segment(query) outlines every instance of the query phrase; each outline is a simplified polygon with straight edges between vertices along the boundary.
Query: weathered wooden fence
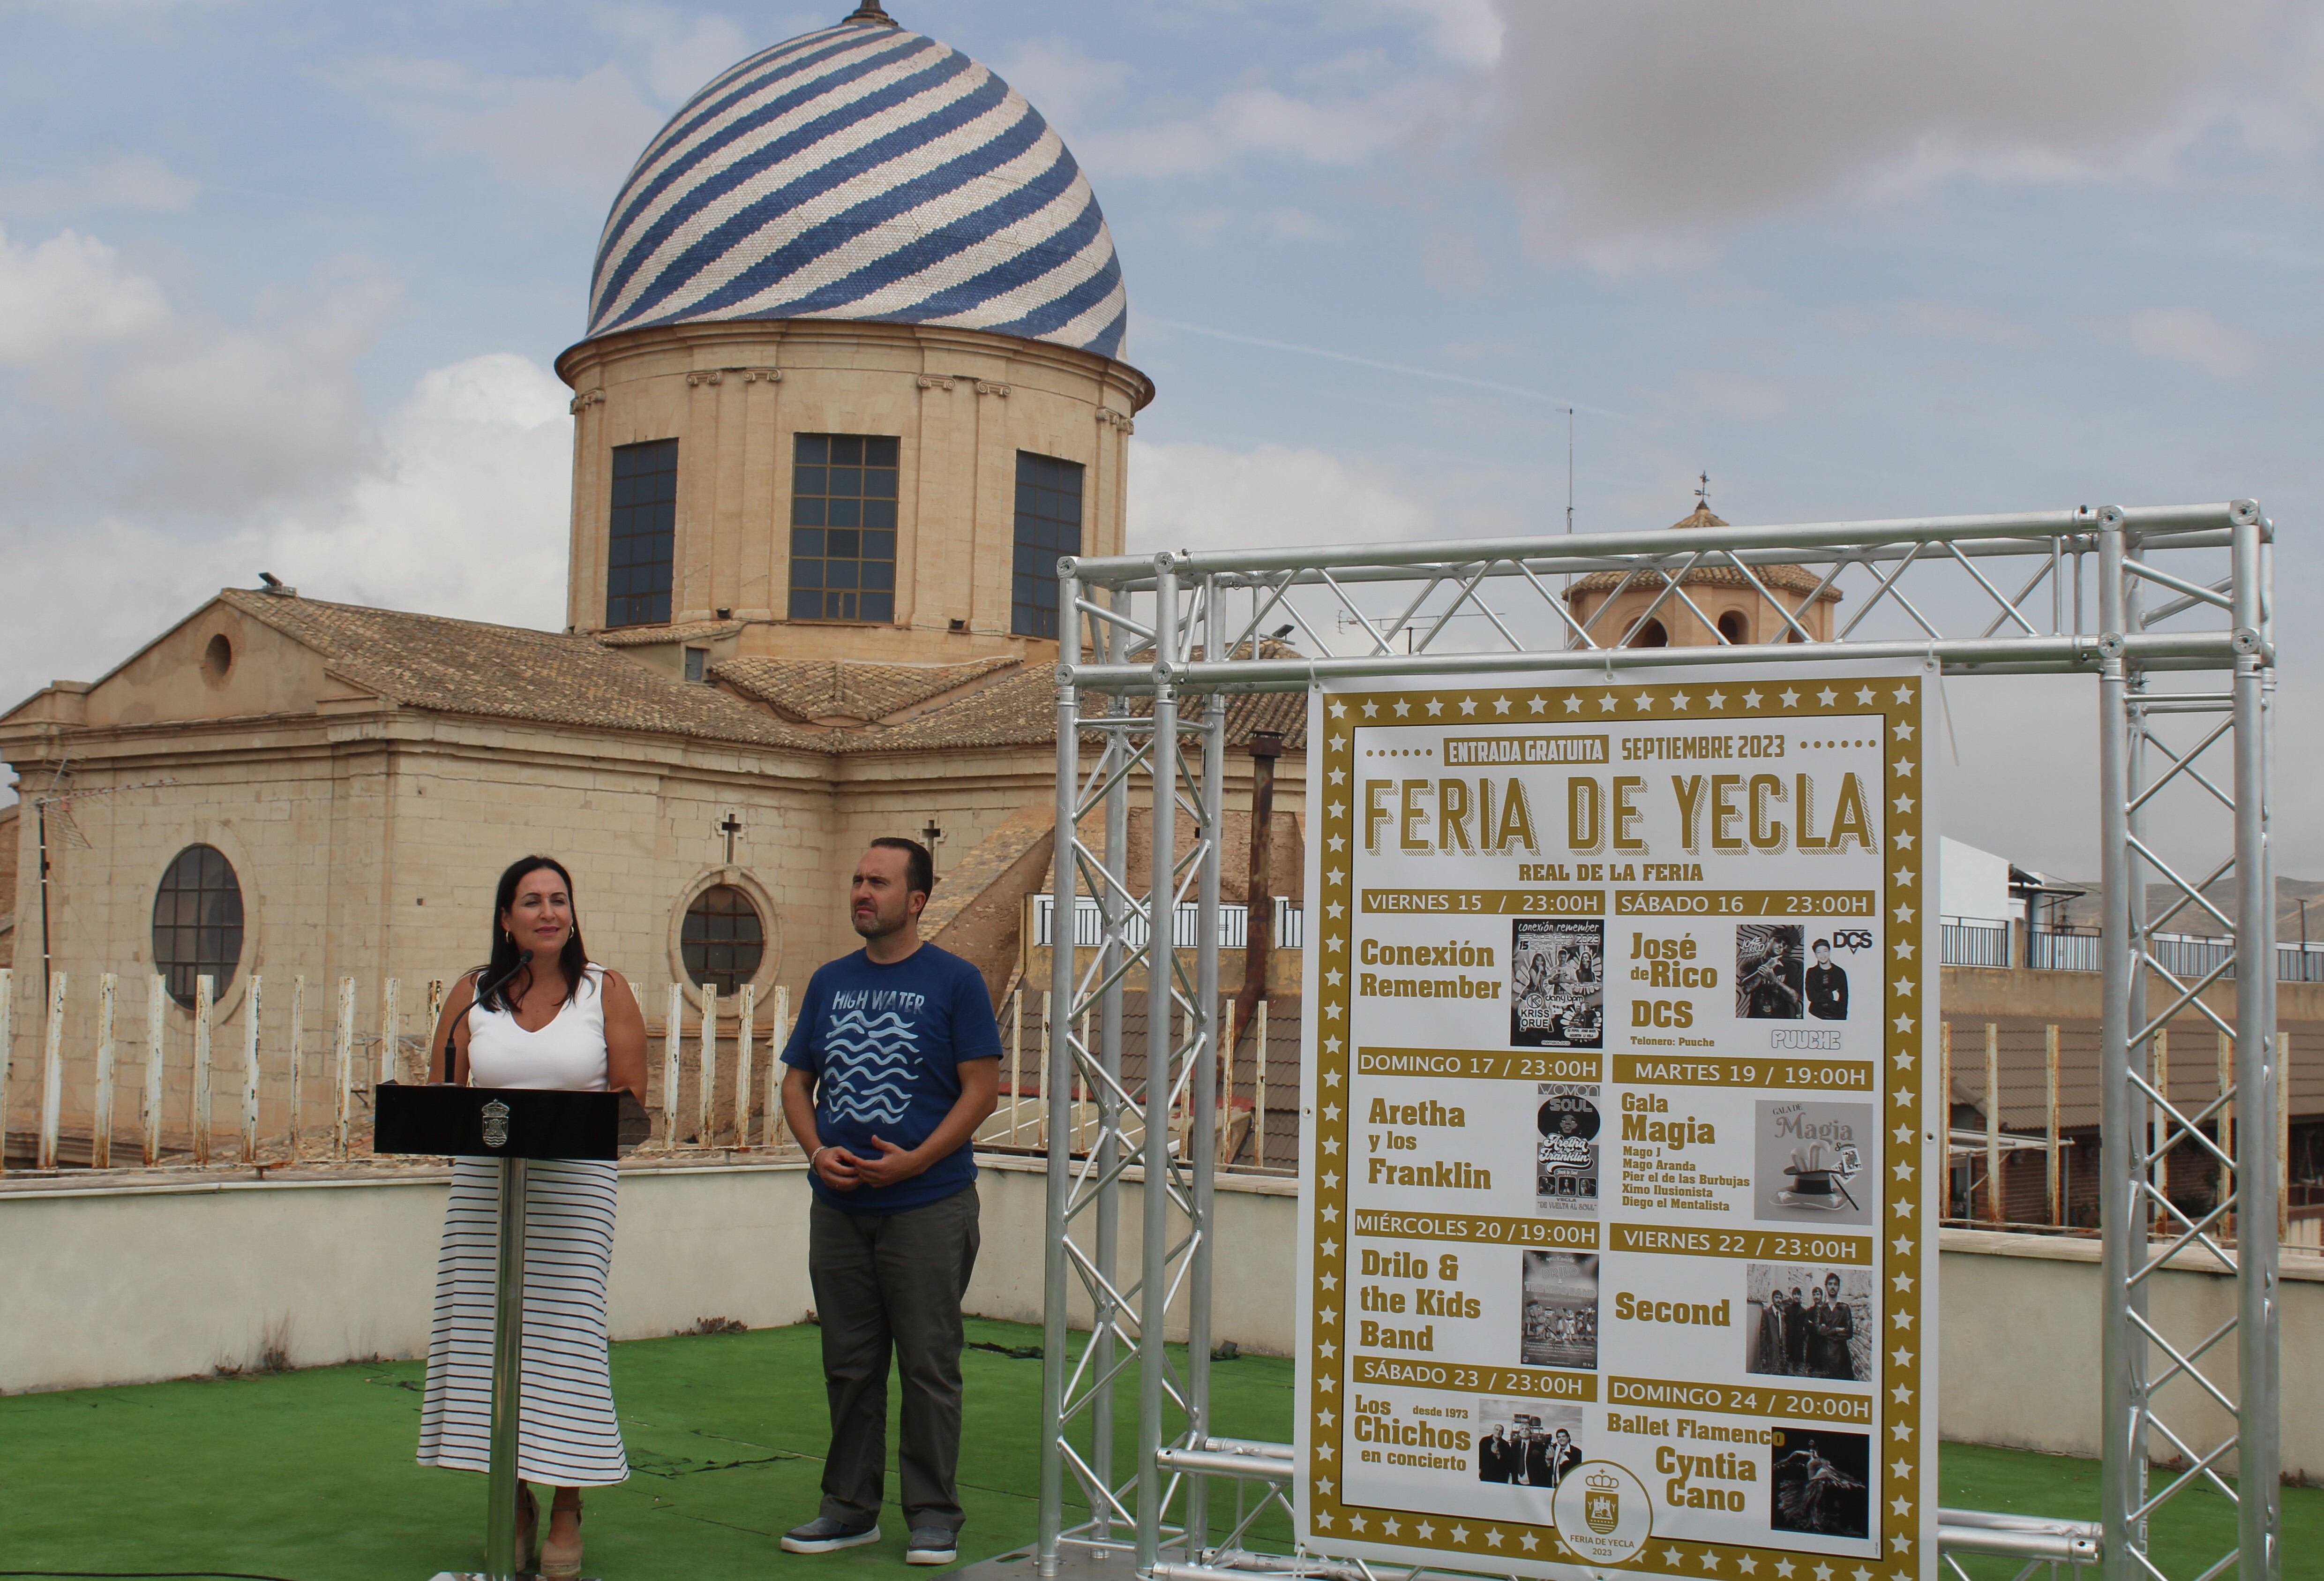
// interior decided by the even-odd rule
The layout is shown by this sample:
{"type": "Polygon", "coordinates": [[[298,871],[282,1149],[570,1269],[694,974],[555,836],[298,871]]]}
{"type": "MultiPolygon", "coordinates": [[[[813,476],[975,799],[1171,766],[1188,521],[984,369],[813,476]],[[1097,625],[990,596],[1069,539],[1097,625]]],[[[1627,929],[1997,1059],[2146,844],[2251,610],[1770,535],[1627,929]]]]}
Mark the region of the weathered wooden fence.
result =
{"type": "MultiPolygon", "coordinates": [[[[199,977],[190,1008],[175,1008],[161,975],[103,973],[92,985],[53,972],[43,1002],[22,1005],[14,973],[0,968],[0,1168],[274,1167],[368,1158],[370,1089],[376,1081],[429,1081],[446,983],[431,979],[414,996],[394,977],[369,991],[353,976],[313,985],[305,975],[247,978],[230,1017],[221,1018],[214,979],[199,977]],[[36,1060],[11,1058],[28,1043],[39,1049],[36,1060]]],[[[749,985],[730,1000],[702,987],[698,1011],[690,1011],[685,988],[670,984],[659,1022],[650,1021],[649,1106],[656,1120],[650,1151],[666,1154],[790,1147],[780,1097],[779,1053],[790,1032],[789,990],[777,985],[763,1008],[749,985]]],[[[1228,1030],[1213,1123],[1222,1167],[1282,1172],[1296,1165],[1293,1149],[1268,1138],[1265,1115],[1296,1102],[1296,1085],[1270,1079],[1267,1049],[1268,1003],[1260,1001],[1247,1049],[1236,1050],[1231,997],[1222,1000],[1220,1024],[1228,1030]]],[[[1000,1008],[1003,1048],[1000,1105],[975,1140],[987,1148],[1040,1152],[1048,1147],[1048,1078],[1055,1038],[1049,994],[1010,985],[1000,1008]]],[[[1084,1153],[1098,1136],[1101,1095],[1075,1084],[1068,1147],[1084,1153]]],[[[1196,1121],[1191,1098],[1182,1091],[1170,1105],[1172,1133],[1184,1142],[1196,1121]]]]}

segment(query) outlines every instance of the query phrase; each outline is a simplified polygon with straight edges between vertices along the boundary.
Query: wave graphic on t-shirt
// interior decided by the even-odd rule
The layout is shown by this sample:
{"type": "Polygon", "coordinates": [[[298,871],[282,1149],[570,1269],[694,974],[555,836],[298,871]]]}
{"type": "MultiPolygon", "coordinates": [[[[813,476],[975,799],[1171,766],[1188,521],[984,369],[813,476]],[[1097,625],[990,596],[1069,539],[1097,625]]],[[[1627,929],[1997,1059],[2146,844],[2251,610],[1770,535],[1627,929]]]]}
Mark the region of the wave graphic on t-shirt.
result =
{"type": "Polygon", "coordinates": [[[918,1046],[912,1024],[891,1011],[870,1020],[858,1009],[835,1017],[824,1037],[824,1077],[820,1093],[835,1118],[866,1124],[896,1125],[909,1109],[918,1046]]]}

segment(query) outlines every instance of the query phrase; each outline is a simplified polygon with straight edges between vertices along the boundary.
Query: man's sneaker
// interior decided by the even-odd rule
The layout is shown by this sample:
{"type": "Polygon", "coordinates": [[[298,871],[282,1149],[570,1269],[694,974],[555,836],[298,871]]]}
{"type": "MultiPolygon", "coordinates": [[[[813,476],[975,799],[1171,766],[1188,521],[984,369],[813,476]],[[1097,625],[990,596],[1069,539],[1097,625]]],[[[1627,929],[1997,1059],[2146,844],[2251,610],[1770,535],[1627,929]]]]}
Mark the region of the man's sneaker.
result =
{"type": "Polygon", "coordinates": [[[881,1539],[878,1526],[852,1527],[831,1518],[818,1517],[785,1533],[779,1545],[785,1551],[800,1554],[819,1554],[876,1542],[881,1539]]]}
{"type": "Polygon", "coordinates": [[[909,1534],[905,1558],[908,1564],[929,1566],[947,1565],[954,1562],[956,1556],[956,1532],[938,1528],[915,1528],[909,1534]]]}

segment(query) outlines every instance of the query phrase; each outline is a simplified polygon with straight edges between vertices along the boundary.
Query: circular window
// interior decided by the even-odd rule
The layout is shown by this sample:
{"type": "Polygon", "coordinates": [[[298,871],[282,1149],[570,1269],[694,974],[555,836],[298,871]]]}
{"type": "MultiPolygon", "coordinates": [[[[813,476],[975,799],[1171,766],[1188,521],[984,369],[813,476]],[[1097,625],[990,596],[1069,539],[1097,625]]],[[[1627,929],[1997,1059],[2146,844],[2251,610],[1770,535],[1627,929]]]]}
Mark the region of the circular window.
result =
{"type": "Polygon", "coordinates": [[[232,667],[234,657],[232,644],[224,633],[212,635],[206,646],[201,665],[205,677],[213,684],[223,682],[232,667]]]}
{"type": "Polygon", "coordinates": [[[233,977],[243,946],[244,911],[241,890],[232,865],[222,853],[209,845],[194,845],[181,851],[164,872],[154,902],[152,930],[154,968],[165,976],[167,993],[183,1007],[195,1003],[197,978],[207,975],[214,978],[214,994],[221,994],[233,977]]]}
{"type": "Polygon", "coordinates": [[[682,960],[689,978],[698,986],[717,988],[722,994],[733,994],[756,975],[764,956],[765,932],[760,914],[749,896],[738,888],[721,884],[706,890],[688,906],[681,936],[682,960]]]}

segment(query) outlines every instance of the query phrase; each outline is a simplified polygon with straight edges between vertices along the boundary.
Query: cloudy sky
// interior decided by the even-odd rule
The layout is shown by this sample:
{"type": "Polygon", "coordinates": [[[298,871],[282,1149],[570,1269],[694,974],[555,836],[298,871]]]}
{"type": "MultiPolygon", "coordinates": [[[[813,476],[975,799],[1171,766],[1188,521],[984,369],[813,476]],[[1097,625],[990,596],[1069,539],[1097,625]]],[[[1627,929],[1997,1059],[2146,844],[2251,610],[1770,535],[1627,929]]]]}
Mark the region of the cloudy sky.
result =
{"type": "MultiPolygon", "coordinates": [[[[2293,642],[2319,610],[2309,523],[2316,518],[2324,16],[2255,0],[1970,0],[1907,8],[1801,0],[1750,7],[1668,0],[1160,0],[1140,5],[896,0],[897,15],[991,64],[1046,111],[1091,173],[1120,247],[1132,298],[1130,356],[1161,387],[1135,439],[1132,533],[1141,546],[1550,532],[1563,525],[1567,405],[1575,408],[1575,519],[1583,531],[1660,528],[1687,510],[1701,470],[1720,514],[1745,522],[2258,496],[2285,532],[2279,583],[2293,642]]],[[[100,673],[215,589],[272,569],[312,595],[549,625],[561,612],[569,430],[551,358],[579,334],[588,263],[606,204],[643,142],[705,79],[753,48],[838,17],[845,3],[706,7],[510,0],[320,6],[279,0],[0,0],[0,694],[100,673]]],[[[1953,687],[1955,832],[2067,872],[2089,870],[2089,693],[2061,683],[1953,687]]],[[[2288,663],[2285,781],[2324,767],[2297,715],[2318,697],[2312,660],[2288,663]]],[[[2324,821],[2288,796],[2278,804],[2288,872],[2324,871],[2324,821]]]]}

